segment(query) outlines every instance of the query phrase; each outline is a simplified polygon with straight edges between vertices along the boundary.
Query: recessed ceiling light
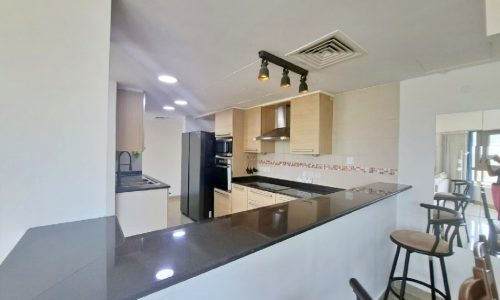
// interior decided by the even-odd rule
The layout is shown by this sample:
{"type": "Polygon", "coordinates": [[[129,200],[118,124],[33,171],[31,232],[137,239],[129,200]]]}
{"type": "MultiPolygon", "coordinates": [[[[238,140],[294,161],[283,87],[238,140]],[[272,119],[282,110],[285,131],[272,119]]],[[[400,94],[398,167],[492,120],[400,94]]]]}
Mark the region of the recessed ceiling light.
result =
{"type": "Polygon", "coordinates": [[[176,230],[178,231],[174,231],[172,234],[174,238],[179,238],[185,236],[186,232],[183,230],[176,230]]]}
{"type": "Polygon", "coordinates": [[[177,105],[178,105],[182,106],[187,105],[187,101],[183,100],[176,100],[173,102],[177,105]]]}
{"type": "Polygon", "coordinates": [[[177,78],[176,78],[172,76],[166,75],[162,75],[158,77],[158,81],[159,80],[162,82],[170,84],[176,83],[178,82],[177,78]]]}
{"type": "Polygon", "coordinates": [[[171,106],[163,106],[163,109],[168,111],[172,111],[175,110],[175,107],[171,106]]]}

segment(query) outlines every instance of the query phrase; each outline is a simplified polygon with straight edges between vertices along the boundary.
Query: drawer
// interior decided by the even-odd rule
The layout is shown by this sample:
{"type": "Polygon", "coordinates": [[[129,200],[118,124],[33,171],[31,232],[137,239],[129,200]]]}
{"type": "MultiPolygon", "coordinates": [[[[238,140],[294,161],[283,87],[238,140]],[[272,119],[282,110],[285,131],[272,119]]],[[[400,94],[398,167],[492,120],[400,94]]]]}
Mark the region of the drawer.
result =
{"type": "Polygon", "coordinates": [[[252,200],[248,200],[248,210],[249,210],[261,207],[268,206],[264,204],[263,203],[252,200]]]}
{"type": "Polygon", "coordinates": [[[248,188],[248,198],[249,204],[251,200],[253,203],[257,203],[261,206],[265,206],[272,205],[276,203],[276,194],[269,192],[257,189],[252,188],[248,188]]]}
{"type": "Polygon", "coordinates": [[[276,203],[281,203],[291,201],[298,199],[298,198],[290,196],[280,194],[276,194],[276,203]]]}
{"type": "Polygon", "coordinates": [[[217,189],[214,189],[214,217],[217,217],[229,214],[231,213],[231,194],[217,189]]]}

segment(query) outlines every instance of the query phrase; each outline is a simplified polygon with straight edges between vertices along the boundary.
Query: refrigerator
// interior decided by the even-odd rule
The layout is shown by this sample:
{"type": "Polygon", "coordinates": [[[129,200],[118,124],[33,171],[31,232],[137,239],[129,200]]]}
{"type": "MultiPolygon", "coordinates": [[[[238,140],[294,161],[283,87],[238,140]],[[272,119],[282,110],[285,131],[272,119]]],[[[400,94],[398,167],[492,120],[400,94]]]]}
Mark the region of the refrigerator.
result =
{"type": "Polygon", "coordinates": [[[182,134],[182,159],[181,180],[181,213],[195,221],[199,221],[213,217],[214,199],[214,184],[215,162],[215,137],[214,133],[201,131],[187,132],[182,134]]]}

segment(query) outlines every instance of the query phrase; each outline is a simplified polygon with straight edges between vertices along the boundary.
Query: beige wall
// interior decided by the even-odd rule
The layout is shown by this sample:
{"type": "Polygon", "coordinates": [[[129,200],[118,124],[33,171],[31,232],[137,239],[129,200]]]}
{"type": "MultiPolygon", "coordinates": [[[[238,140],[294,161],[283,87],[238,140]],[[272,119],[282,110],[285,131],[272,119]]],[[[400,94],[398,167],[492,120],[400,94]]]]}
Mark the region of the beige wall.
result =
{"type": "Polygon", "coordinates": [[[378,181],[391,182],[397,182],[397,175],[381,174],[351,170],[339,171],[308,168],[276,166],[268,164],[262,161],[286,161],[347,166],[351,157],[354,166],[362,168],[377,168],[398,169],[399,115],[399,83],[392,83],[348,92],[336,95],[334,99],[333,122],[333,154],[315,157],[304,155],[293,155],[289,153],[289,142],[276,142],[276,152],[271,154],[258,155],[260,175],[300,181],[312,181],[313,183],[345,188],[348,188],[378,181]]]}
{"type": "Polygon", "coordinates": [[[142,155],[142,170],[144,174],[149,175],[170,185],[170,191],[172,195],[180,195],[181,173],[182,134],[184,121],[183,118],[174,118],[170,119],[148,119],[144,120],[145,149],[142,155]]]}

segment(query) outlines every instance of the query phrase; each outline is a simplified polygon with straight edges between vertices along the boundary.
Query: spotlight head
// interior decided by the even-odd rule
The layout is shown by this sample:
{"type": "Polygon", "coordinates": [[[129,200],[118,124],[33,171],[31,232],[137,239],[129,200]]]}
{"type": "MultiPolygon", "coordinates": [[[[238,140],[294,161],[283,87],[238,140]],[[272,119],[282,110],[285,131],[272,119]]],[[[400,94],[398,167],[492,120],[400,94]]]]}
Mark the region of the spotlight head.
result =
{"type": "Polygon", "coordinates": [[[283,69],[282,78],[281,77],[281,82],[280,86],[283,87],[289,87],[290,85],[290,79],[288,75],[289,72],[288,69],[283,69]]]}
{"type": "Polygon", "coordinates": [[[267,67],[268,63],[267,61],[263,59],[261,65],[261,67],[259,73],[258,79],[261,80],[268,80],[269,78],[269,71],[267,67]]]}
{"type": "Polygon", "coordinates": [[[301,76],[299,88],[299,93],[307,93],[308,91],[308,86],[306,82],[307,79],[306,76],[301,76]]]}

